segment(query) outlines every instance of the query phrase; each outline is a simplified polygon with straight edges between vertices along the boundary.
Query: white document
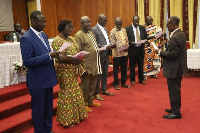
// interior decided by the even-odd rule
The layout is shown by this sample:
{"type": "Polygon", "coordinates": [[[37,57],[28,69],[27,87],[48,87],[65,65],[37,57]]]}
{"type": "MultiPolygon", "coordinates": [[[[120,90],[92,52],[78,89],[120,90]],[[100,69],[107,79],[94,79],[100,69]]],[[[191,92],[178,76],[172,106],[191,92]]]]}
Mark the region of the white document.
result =
{"type": "Polygon", "coordinates": [[[106,48],[110,45],[106,45],[98,49],[98,51],[106,50],[106,48]]]}
{"type": "Polygon", "coordinates": [[[154,44],[156,43],[152,42],[150,43],[153,45],[154,49],[158,49],[158,47],[154,44]]]}
{"type": "Polygon", "coordinates": [[[160,36],[164,34],[164,32],[159,32],[156,36],[155,40],[157,40],[160,36]]]}
{"type": "Polygon", "coordinates": [[[70,57],[77,58],[81,58],[88,54],[90,52],[84,51],[80,51],[80,52],[70,57]]]}
{"type": "Polygon", "coordinates": [[[141,44],[146,42],[148,40],[141,40],[137,42],[135,46],[136,47],[142,46],[141,45],[141,44]]]}
{"type": "Polygon", "coordinates": [[[119,52],[123,51],[129,48],[129,45],[122,47],[119,49],[119,52]]]}
{"type": "Polygon", "coordinates": [[[120,42],[114,42],[116,43],[106,45],[98,49],[98,51],[106,50],[108,48],[106,47],[113,46],[114,46],[118,44],[120,42]]]}
{"type": "Polygon", "coordinates": [[[71,45],[73,43],[64,43],[59,50],[59,52],[61,52],[71,45]]]}
{"type": "Polygon", "coordinates": [[[146,42],[148,40],[141,40],[137,42],[137,45],[141,45],[141,44],[146,42]]]}

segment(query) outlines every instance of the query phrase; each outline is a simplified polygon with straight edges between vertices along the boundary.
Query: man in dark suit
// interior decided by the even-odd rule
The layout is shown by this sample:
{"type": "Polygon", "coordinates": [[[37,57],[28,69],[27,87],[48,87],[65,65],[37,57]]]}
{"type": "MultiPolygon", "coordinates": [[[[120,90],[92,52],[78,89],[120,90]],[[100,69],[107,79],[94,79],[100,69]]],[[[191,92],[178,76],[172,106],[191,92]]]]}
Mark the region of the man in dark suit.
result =
{"type": "Polygon", "coordinates": [[[8,39],[7,41],[13,41],[14,42],[15,41],[20,42],[21,37],[25,34],[26,31],[23,29],[22,29],[20,24],[18,23],[14,23],[14,31],[12,32],[7,35],[8,39]]]}
{"type": "MultiPolygon", "coordinates": [[[[96,88],[95,92],[95,96],[97,100],[99,100],[104,101],[104,100],[99,93],[100,82],[101,82],[101,86],[102,94],[107,95],[113,96],[114,94],[108,91],[107,88],[107,76],[108,72],[109,58],[109,50],[105,50],[100,52],[100,58],[102,70],[102,74],[99,74],[98,76],[96,88]]],[[[106,45],[109,45],[110,43],[108,35],[108,31],[105,27],[107,22],[107,18],[104,14],[100,14],[98,18],[98,22],[91,30],[93,33],[95,35],[98,47],[100,48],[106,45]]],[[[111,48],[110,46],[109,48],[111,48]]]]}
{"type": "Polygon", "coordinates": [[[44,30],[45,26],[46,20],[42,12],[38,11],[33,11],[30,16],[31,22],[31,26],[30,28],[24,35],[21,39],[20,44],[23,63],[28,69],[27,76],[27,84],[31,96],[31,100],[32,118],[35,133],[51,133],[54,131],[51,131],[52,127],[53,105],[53,88],[57,83],[55,70],[54,66],[53,59],[54,58],[58,56],[58,52],[51,52],[50,46],[49,45],[48,38],[46,34],[42,32],[44,30]]]}
{"type": "Polygon", "coordinates": [[[139,20],[140,20],[139,16],[133,16],[132,24],[130,26],[126,27],[127,35],[128,35],[129,45],[130,45],[128,51],[129,60],[130,72],[130,81],[132,86],[135,86],[135,71],[136,61],[138,65],[138,75],[139,83],[146,85],[146,83],[144,81],[143,71],[144,57],[144,43],[138,45],[137,43],[138,41],[147,39],[147,34],[144,26],[140,25],[139,24],[139,20]]]}
{"type": "Polygon", "coordinates": [[[180,91],[181,86],[182,76],[186,74],[187,74],[187,61],[186,42],[186,37],[184,32],[182,32],[179,28],[179,24],[180,20],[177,16],[173,16],[168,19],[167,24],[168,29],[171,33],[170,37],[170,41],[165,51],[161,51],[157,49],[156,52],[160,54],[160,57],[164,58],[163,59],[163,74],[167,79],[170,101],[171,109],[165,109],[166,112],[171,113],[168,115],[164,115],[163,118],[172,119],[180,119],[182,116],[180,112],[181,104],[181,89],[180,91]]]}

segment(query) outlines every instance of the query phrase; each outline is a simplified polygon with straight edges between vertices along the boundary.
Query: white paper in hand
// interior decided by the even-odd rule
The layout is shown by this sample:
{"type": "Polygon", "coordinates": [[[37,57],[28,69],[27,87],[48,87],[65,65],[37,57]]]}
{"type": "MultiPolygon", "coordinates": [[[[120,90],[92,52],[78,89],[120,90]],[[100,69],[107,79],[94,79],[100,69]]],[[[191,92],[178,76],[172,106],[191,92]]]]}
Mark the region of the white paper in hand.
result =
{"type": "Polygon", "coordinates": [[[156,36],[155,40],[156,40],[165,32],[159,32],[156,36]]]}
{"type": "Polygon", "coordinates": [[[150,43],[153,45],[154,49],[158,49],[158,47],[154,44],[156,43],[152,42],[150,43]]]}
{"type": "Polygon", "coordinates": [[[146,40],[141,40],[137,42],[137,45],[141,45],[141,44],[146,42],[146,40]]]}
{"type": "Polygon", "coordinates": [[[61,52],[71,45],[73,43],[64,43],[60,49],[59,48],[59,52],[61,52]]]}
{"type": "Polygon", "coordinates": [[[105,49],[109,46],[107,45],[104,46],[98,49],[98,51],[107,50],[105,49]]]}
{"type": "Polygon", "coordinates": [[[129,48],[129,45],[122,47],[119,49],[119,52],[123,51],[129,48]]]}
{"type": "Polygon", "coordinates": [[[71,57],[76,58],[81,58],[90,52],[84,51],[80,51],[80,52],[76,54],[73,56],[71,57]]]}

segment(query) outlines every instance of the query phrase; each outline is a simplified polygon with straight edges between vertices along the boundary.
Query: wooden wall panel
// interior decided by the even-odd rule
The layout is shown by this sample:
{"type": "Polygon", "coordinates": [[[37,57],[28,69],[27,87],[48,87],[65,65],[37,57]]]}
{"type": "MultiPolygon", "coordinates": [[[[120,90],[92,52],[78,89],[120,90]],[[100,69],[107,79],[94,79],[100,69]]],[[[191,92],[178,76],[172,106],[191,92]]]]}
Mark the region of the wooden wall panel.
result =
{"type": "Polygon", "coordinates": [[[74,27],[74,31],[72,35],[74,35],[79,29],[80,31],[80,18],[83,16],[89,16],[91,19],[92,23],[92,27],[96,25],[98,17],[98,15],[102,13],[106,15],[108,19],[108,21],[106,27],[107,27],[109,31],[114,27],[114,19],[117,17],[122,17],[123,21],[123,27],[125,27],[131,24],[133,15],[135,15],[135,0],[41,0],[41,4],[42,10],[47,20],[45,31],[48,34],[49,38],[54,37],[58,34],[57,29],[57,25],[60,20],[64,18],[67,18],[73,21],[74,27]]]}
{"type": "MultiPolygon", "coordinates": [[[[12,0],[12,5],[13,15],[13,19],[14,23],[17,22],[19,22],[21,25],[23,29],[28,30],[28,21],[26,9],[26,0],[12,0]]],[[[12,31],[7,31],[5,32],[0,32],[0,40],[3,41],[3,36],[11,32],[12,31]]]]}

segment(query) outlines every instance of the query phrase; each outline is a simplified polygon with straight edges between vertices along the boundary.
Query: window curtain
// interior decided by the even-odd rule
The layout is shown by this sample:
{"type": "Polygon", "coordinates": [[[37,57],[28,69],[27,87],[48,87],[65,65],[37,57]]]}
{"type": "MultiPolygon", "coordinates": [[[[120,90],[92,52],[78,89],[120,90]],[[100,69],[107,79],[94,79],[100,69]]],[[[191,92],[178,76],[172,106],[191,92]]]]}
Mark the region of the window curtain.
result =
{"type": "Polygon", "coordinates": [[[181,0],[170,0],[170,16],[176,16],[180,18],[179,28],[182,30],[183,30],[183,20],[184,22],[182,12],[183,11],[183,7],[182,4],[183,6],[183,1],[181,0]]]}
{"type": "Polygon", "coordinates": [[[0,5],[1,3],[0,10],[0,31],[12,31],[14,30],[13,25],[14,23],[13,18],[12,5],[12,1],[10,0],[0,0],[0,5]]]}
{"type": "Polygon", "coordinates": [[[190,48],[193,48],[193,25],[194,17],[193,19],[194,14],[193,16],[194,12],[194,0],[188,0],[188,12],[189,16],[188,14],[189,29],[189,36],[190,48]]]}
{"type": "Polygon", "coordinates": [[[144,25],[145,23],[145,16],[144,5],[144,3],[145,5],[144,0],[137,0],[138,10],[138,15],[140,18],[140,25],[144,25]]]}
{"type": "Polygon", "coordinates": [[[200,49],[200,0],[198,0],[198,4],[197,15],[197,20],[196,33],[195,42],[197,50],[198,49],[200,49]]]}
{"type": "Polygon", "coordinates": [[[149,17],[150,15],[153,19],[153,23],[158,26],[161,27],[162,27],[160,24],[161,14],[160,16],[161,12],[161,1],[159,0],[149,0],[149,17]]]}

